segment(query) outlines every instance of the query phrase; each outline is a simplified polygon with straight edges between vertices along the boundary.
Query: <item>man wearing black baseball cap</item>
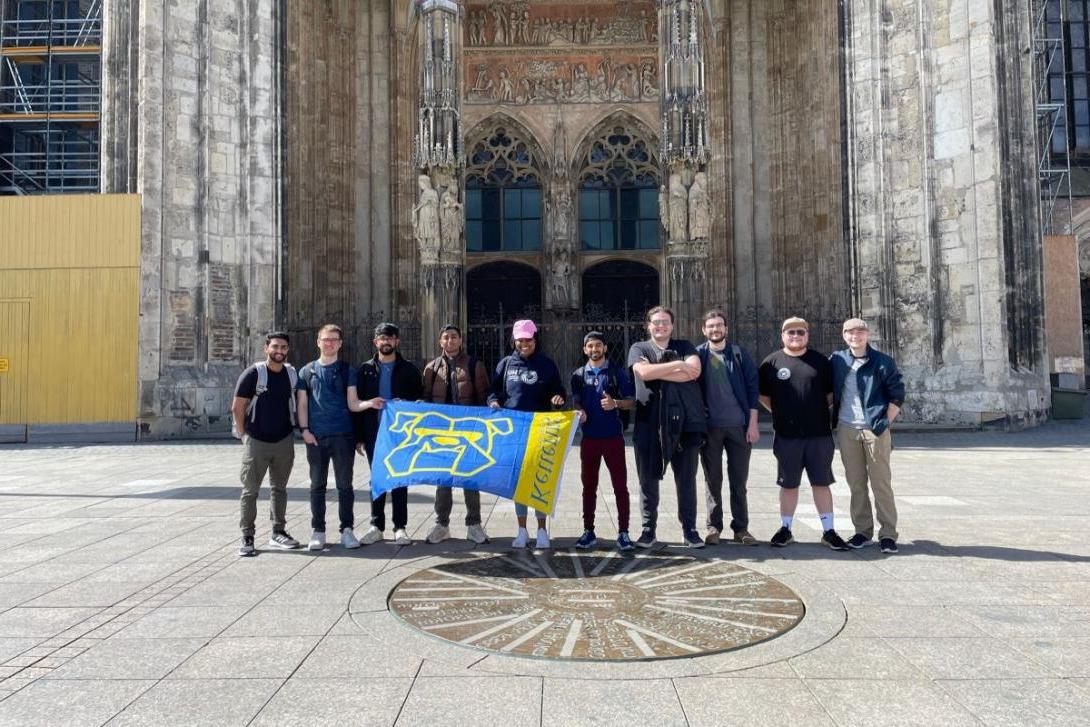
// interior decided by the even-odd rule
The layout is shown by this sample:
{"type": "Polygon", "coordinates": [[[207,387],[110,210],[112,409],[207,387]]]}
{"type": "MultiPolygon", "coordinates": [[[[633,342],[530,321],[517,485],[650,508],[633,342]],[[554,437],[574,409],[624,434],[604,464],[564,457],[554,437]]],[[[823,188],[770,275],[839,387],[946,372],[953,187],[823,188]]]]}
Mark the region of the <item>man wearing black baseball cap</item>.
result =
{"type": "MultiPolygon", "coordinates": [[[[402,357],[398,350],[399,342],[399,329],[394,323],[384,322],[375,327],[373,343],[376,355],[360,366],[357,375],[358,397],[365,405],[365,410],[354,416],[357,450],[365,453],[373,470],[374,464],[374,451],[382,409],[388,400],[395,399],[418,401],[422,397],[421,374],[417,367],[402,357]]],[[[407,489],[402,487],[391,491],[395,545],[408,545],[412,542],[406,531],[408,517],[407,504],[407,489]]],[[[363,545],[372,544],[383,539],[385,526],[384,506],[386,498],[385,494],[371,500],[371,527],[360,540],[363,545]]]]}

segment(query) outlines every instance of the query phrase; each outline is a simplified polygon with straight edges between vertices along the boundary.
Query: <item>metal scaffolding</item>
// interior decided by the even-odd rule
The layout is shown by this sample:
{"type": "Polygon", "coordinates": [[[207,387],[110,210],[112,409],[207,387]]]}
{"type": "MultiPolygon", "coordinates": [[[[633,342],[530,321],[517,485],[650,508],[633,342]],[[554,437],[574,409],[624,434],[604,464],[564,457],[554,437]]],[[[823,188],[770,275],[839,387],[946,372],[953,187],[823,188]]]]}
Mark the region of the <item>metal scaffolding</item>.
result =
{"type": "Polygon", "coordinates": [[[1034,86],[1035,94],[1038,158],[1038,173],[1041,190],[1041,221],[1043,234],[1063,234],[1070,231],[1072,215],[1071,167],[1068,146],[1070,141],[1068,121],[1068,92],[1064,29],[1067,18],[1067,0],[1031,0],[1030,6],[1033,17],[1034,86]],[[1056,217],[1057,204],[1066,206],[1066,214],[1056,217]]]}
{"type": "Polygon", "coordinates": [[[100,182],[99,137],[101,84],[102,0],[0,0],[0,195],[98,192],[100,182]]]}

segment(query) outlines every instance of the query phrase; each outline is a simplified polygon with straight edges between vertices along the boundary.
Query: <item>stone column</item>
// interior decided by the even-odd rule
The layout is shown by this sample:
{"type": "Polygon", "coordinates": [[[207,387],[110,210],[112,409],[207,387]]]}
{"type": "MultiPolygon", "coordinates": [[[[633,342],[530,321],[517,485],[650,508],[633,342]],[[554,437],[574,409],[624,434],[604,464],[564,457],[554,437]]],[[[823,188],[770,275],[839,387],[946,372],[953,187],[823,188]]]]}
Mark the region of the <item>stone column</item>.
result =
{"type": "Polygon", "coordinates": [[[279,291],[280,221],[280,4],[275,0],[175,3],[134,3],[127,0],[110,0],[104,7],[107,29],[104,52],[103,189],[107,192],[135,192],[142,196],[139,397],[140,436],[165,437],[228,431],[232,389],[241,369],[259,355],[264,333],[273,327],[279,291]]]}
{"type": "Polygon", "coordinates": [[[464,206],[460,183],[464,161],[461,121],[462,86],[462,25],[464,10],[459,0],[418,0],[420,53],[419,102],[415,140],[414,161],[419,170],[416,200],[412,213],[414,236],[418,245],[420,284],[420,347],[425,359],[437,354],[438,329],[445,323],[461,324],[462,283],[464,274],[464,206]]]}
{"type": "Polygon", "coordinates": [[[1030,181],[1037,178],[1031,154],[1034,142],[1030,57],[1022,52],[1030,30],[1027,3],[951,3],[934,0],[852,0],[844,4],[850,223],[855,259],[855,305],[862,316],[877,325],[876,345],[896,355],[904,371],[909,393],[905,415],[916,421],[970,425],[997,423],[1016,427],[1039,421],[1047,407],[1047,374],[1039,341],[1041,312],[1039,206],[1030,181]]]}
{"type": "Polygon", "coordinates": [[[667,236],[663,298],[676,313],[678,334],[692,338],[698,329],[703,307],[708,257],[707,248],[711,230],[711,193],[705,168],[709,159],[704,50],[704,4],[696,0],[659,0],[659,43],[663,66],[661,86],[661,152],[665,183],[660,192],[660,214],[667,236]]]}

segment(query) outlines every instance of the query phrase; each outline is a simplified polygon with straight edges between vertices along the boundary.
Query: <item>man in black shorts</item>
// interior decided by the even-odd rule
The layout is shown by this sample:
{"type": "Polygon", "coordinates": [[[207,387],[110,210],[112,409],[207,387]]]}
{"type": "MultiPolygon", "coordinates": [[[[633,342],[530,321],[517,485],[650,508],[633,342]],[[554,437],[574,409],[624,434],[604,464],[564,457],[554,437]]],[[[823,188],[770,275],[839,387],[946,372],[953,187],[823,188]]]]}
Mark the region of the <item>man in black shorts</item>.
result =
{"type": "Polygon", "coordinates": [[[833,368],[826,356],[808,348],[809,325],[803,318],[793,317],[784,321],[781,327],[782,349],[769,355],[759,367],[759,401],[772,415],[775,435],[773,449],[778,465],[777,483],[780,487],[781,528],[771,538],[771,545],[781,548],[794,541],[791,530],[802,474],[805,468],[823,530],[822,543],[834,550],[847,550],[848,546],[834,529],[833,501],[830,486],[836,480],[831,469],[834,453],[830,414],[833,397],[833,368]]]}

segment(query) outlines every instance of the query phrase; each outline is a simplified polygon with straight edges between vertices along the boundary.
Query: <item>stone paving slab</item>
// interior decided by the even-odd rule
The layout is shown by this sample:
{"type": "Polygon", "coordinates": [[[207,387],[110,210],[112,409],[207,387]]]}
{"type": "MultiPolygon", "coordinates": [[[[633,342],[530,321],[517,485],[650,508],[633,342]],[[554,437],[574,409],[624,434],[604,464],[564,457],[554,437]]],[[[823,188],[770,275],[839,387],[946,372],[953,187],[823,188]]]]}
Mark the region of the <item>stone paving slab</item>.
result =
{"type": "MultiPolygon", "coordinates": [[[[895,433],[894,478],[900,513],[902,554],[886,557],[875,548],[839,554],[820,547],[817,517],[804,486],[795,532],[800,543],[782,550],[723,545],[696,555],[729,561],[779,579],[800,594],[810,610],[795,631],[754,647],[712,657],[631,665],[547,662],[484,653],[413,632],[385,609],[391,586],[426,567],[484,553],[503,553],[515,528],[510,504],[484,495],[481,508],[494,543],[478,548],[458,538],[434,547],[421,542],[433,522],[430,490],[414,490],[409,499],[410,548],[384,543],[347,552],[334,542],[321,553],[262,551],[256,559],[237,559],[238,445],[225,441],[65,447],[0,446],[0,725],[67,724],[512,724],[860,725],[972,724],[1090,724],[1090,546],[1084,537],[1090,514],[1090,422],[1055,422],[1025,433],[895,433]]],[[[751,531],[767,539],[778,526],[774,464],[767,435],[754,452],[750,481],[751,531]]],[[[581,530],[577,456],[568,459],[561,505],[551,527],[556,546],[568,549],[581,530]]],[[[309,535],[307,477],[301,445],[289,489],[288,528],[301,541],[309,535]]],[[[679,538],[672,481],[663,481],[660,535],[670,553],[679,538]]],[[[609,543],[616,531],[616,509],[605,487],[596,512],[599,540],[609,543]]],[[[850,536],[847,489],[841,481],[833,486],[838,530],[850,536]]],[[[356,473],[358,525],[367,524],[367,466],[361,458],[356,473]]],[[[456,496],[451,530],[460,537],[464,510],[456,496]]],[[[259,520],[259,546],[268,535],[268,523],[259,520]]],[[[632,486],[632,511],[638,514],[638,494],[632,486]]],[[[268,514],[263,490],[259,516],[268,514]]]]}

